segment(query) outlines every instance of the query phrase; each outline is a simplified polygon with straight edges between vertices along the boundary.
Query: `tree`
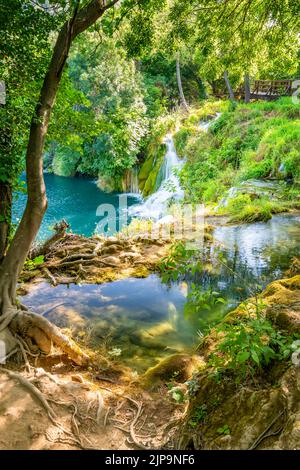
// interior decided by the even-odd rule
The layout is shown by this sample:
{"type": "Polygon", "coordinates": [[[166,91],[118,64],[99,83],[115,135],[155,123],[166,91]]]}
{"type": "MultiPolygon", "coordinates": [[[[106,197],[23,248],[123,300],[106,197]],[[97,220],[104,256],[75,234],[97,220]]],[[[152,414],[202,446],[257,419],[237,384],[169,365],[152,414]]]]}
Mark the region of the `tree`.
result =
{"type": "Polygon", "coordinates": [[[50,55],[50,45],[48,39],[49,33],[57,28],[61,20],[61,15],[50,15],[40,9],[36,9],[29,1],[13,0],[9,1],[0,0],[0,22],[1,26],[0,45],[1,54],[0,59],[0,78],[6,82],[7,97],[5,106],[0,107],[0,124],[1,128],[0,141],[0,262],[4,255],[11,230],[11,218],[12,192],[17,186],[17,180],[24,163],[23,155],[28,137],[30,118],[33,112],[42,78],[50,55]]]}
{"type": "Polygon", "coordinates": [[[183,90],[182,83],[181,75],[180,64],[179,54],[177,55],[176,64],[176,73],[178,86],[181,104],[187,113],[189,111],[188,104],[187,104],[183,90]]]}
{"type": "Polygon", "coordinates": [[[232,89],[230,81],[228,77],[228,74],[227,69],[224,73],[224,78],[229,95],[231,101],[234,102],[235,100],[234,94],[232,89]]]}
{"type": "MultiPolygon", "coordinates": [[[[68,75],[74,87],[86,97],[87,104],[82,108],[80,113],[82,120],[88,122],[90,118],[90,124],[83,136],[77,133],[78,151],[74,160],[74,153],[69,151],[69,142],[62,143],[57,148],[54,160],[54,167],[60,166],[74,171],[93,176],[108,176],[113,178],[117,183],[127,169],[131,168],[136,162],[143,138],[149,130],[149,120],[148,111],[144,101],[145,88],[142,79],[142,75],[138,70],[134,60],[126,56],[126,52],[122,46],[116,46],[116,34],[111,38],[101,32],[101,48],[98,43],[99,39],[97,31],[87,32],[76,42],[68,62],[68,75]]],[[[70,126],[74,118],[70,115],[70,126]]]]}
{"type": "Polygon", "coordinates": [[[26,207],[23,216],[5,256],[0,265],[0,331],[9,352],[15,345],[13,333],[18,333],[29,336],[43,350],[48,351],[51,340],[71,356],[76,362],[81,363],[83,357],[72,345],[70,340],[44,318],[27,311],[23,311],[17,306],[16,297],[16,287],[18,278],[32,243],[37,234],[47,206],[47,201],[43,173],[43,152],[50,118],[72,42],[80,34],[96,22],[109,9],[119,2],[116,0],[106,1],[92,0],[81,6],[79,0],[71,3],[73,11],[71,16],[62,26],[57,37],[50,62],[43,83],[33,117],[31,121],[30,132],[26,155],[26,171],[28,194],[26,207]]]}
{"type": "Polygon", "coordinates": [[[285,78],[296,73],[298,60],[297,55],[299,48],[299,17],[296,4],[291,0],[286,0],[279,2],[262,2],[258,0],[202,0],[190,0],[186,3],[179,0],[174,0],[171,5],[170,16],[173,27],[171,35],[190,45],[190,49],[194,49],[194,60],[198,65],[201,74],[215,89],[220,80],[225,84],[223,78],[224,71],[228,71],[233,87],[243,82],[244,74],[261,78],[285,78]]]}

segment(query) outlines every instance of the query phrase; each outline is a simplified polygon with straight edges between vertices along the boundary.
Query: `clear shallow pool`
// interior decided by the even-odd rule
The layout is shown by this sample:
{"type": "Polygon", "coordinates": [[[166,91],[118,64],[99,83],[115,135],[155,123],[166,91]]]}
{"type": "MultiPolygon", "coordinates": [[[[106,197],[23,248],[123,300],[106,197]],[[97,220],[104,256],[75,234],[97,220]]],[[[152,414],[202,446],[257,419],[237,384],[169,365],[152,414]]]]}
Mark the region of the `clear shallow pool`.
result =
{"type": "Polygon", "coordinates": [[[218,321],[227,312],[256,291],[261,289],[272,280],[282,277],[294,256],[300,256],[300,215],[276,215],[270,222],[236,226],[217,227],[215,231],[215,244],[209,248],[202,260],[208,264],[203,272],[192,278],[169,286],[164,285],[156,274],[144,279],[130,278],[101,285],[76,285],[52,287],[46,283],[35,286],[29,295],[23,297],[23,302],[41,313],[54,305],[63,304],[49,313],[49,318],[60,326],[69,326],[78,332],[88,327],[92,329],[95,345],[108,342],[110,348],[118,348],[120,352],[120,360],[139,371],[143,371],[171,352],[192,350],[199,340],[198,331],[202,331],[212,322],[218,321]],[[218,291],[220,295],[227,303],[209,308],[200,308],[198,312],[191,311],[186,297],[192,281],[205,290],[218,291]],[[222,252],[222,263],[218,262],[220,251],[222,252]]]}
{"type": "Polygon", "coordinates": [[[137,370],[145,370],[158,359],[173,352],[191,350],[196,340],[196,336],[193,326],[187,322],[182,314],[185,302],[186,287],[184,283],[169,287],[162,284],[158,276],[152,275],[144,279],[130,278],[100,285],[60,285],[54,288],[46,283],[36,285],[23,301],[40,314],[54,305],[64,304],[56,308],[46,316],[60,326],[65,327],[71,327],[75,333],[91,327],[95,344],[109,341],[108,350],[114,348],[120,349],[120,359],[137,370]]]}

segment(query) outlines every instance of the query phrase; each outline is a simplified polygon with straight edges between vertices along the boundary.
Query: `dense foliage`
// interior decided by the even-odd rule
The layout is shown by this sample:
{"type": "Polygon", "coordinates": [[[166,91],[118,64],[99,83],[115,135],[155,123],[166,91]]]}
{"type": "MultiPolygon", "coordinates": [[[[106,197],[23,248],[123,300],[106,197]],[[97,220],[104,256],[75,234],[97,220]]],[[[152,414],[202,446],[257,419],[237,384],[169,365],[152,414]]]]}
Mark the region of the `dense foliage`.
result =
{"type": "MultiPolygon", "coordinates": [[[[265,178],[283,180],[282,191],[278,198],[291,201],[298,191],[299,171],[299,148],[300,134],[299,105],[287,97],[274,102],[259,102],[248,105],[240,104],[235,109],[223,102],[209,104],[204,108],[191,114],[185,121],[181,129],[175,136],[175,142],[179,152],[187,157],[187,162],[181,174],[182,183],[186,191],[186,196],[189,201],[196,202],[201,200],[206,203],[220,202],[230,187],[238,185],[247,180],[265,178]],[[211,126],[208,132],[204,133],[199,130],[197,122],[201,116],[210,115],[213,110],[222,111],[222,115],[211,126]]],[[[282,204],[278,206],[278,201],[271,201],[267,194],[266,201],[263,197],[253,201],[254,194],[244,194],[240,193],[226,203],[226,211],[234,214],[251,223],[253,213],[260,213],[262,220],[267,220],[272,212],[277,212],[284,208],[282,204]]],[[[294,203],[298,204],[295,196],[294,203]]]]}
{"type": "Polygon", "coordinates": [[[9,2],[1,0],[0,5],[0,22],[1,26],[0,45],[1,54],[0,67],[0,78],[6,82],[6,105],[0,108],[0,125],[1,129],[0,140],[0,181],[16,184],[15,177],[21,171],[23,163],[21,158],[27,141],[30,121],[33,112],[45,69],[50,53],[50,44],[48,38],[51,31],[55,30],[59,23],[59,18],[54,18],[50,15],[45,15],[43,11],[35,8],[29,1],[13,0],[9,2]]]}

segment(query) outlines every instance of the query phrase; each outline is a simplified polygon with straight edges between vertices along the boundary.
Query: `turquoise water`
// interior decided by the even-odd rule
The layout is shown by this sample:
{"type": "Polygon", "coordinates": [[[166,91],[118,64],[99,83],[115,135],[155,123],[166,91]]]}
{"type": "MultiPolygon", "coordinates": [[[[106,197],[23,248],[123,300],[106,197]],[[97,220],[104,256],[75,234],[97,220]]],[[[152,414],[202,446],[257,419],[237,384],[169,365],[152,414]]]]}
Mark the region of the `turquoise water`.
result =
{"type": "MultiPolygon", "coordinates": [[[[51,287],[48,283],[36,284],[30,293],[22,299],[24,303],[41,313],[54,306],[48,316],[54,323],[71,328],[75,335],[82,330],[89,331],[96,348],[105,346],[107,353],[116,349],[123,362],[141,371],[154,364],[159,359],[175,351],[190,351],[199,341],[198,331],[202,332],[212,323],[219,320],[226,312],[273,280],[283,276],[293,257],[300,257],[300,216],[296,214],[275,215],[269,222],[231,226],[218,226],[214,233],[215,243],[206,247],[202,254],[204,266],[208,263],[201,273],[183,278],[180,282],[165,286],[156,274],[144,279],[131,278],[100,285],[76,285],[51,287]],[[191,291],[192,282],[206,292],[216,291],[225,300],[225,304],[213,305],[209,308],[205,307],[207,300],[196,308],[188,302],[187,296],[191,291]],[[220,253],[224,261],[220,265],[219,259],[220,253]]],[[[46,174],[45,179],[49,204],[39,235],[40,239],[50,235],[53,224],[63,218],[67,220],[73,232],[88,236],[94,233],[96,226],[100,219],[96,214],[98,206],[102,204],[111,204],[119,220],[119,195],[102,193],[93,181],[87,179],[67,178],[46,174]]],[[[20,217],[27,197],[22,194],[17,200],[14,214],[15,218],[20,217]]],[[[137,204],[137,198],[128,195],[128,205],[137,204]]]]}
{"type": "MultiPolygon", "coordinates": [[[[64,218],[70,224],[72,232],[88,236],[92,235],[100,218],[96,214],[98,206],[102,204],[112,204],[116,210],[117,220],[117,224],[119,219],[119,196],[117,193],[107,194],[99,190],[94,181],[84,178],[72,178],[62,177],[51,174],[44,174],[48,200],[48,208],[46,213],[39,234],[37,238],[44,239],[51,235],[51,227],[57,222],[64,218]]],[[[26,203],[26,194],[20,194],[15,199],[15,204],[13,217],[15,222],[20,219],[26,203]]],[[[137,203],[137,197],[128,196],[127,200],[128,206],[137,203]]]]}
{"type": "MultiPolygon", "coordinates": [[[[199,331],[204,332],[210,324],[220,320],[225,313],[275,279],[281,278],[289,267],[292,257],[300,257],[300,215],[275,215],[270,222],[219,227],[215,231],[215,244],[209,246],[206,256],[211,265],[197,275],[166,286],[156,274],[144,279],[130,278],[100,285],[75,285],[51,287],[48,283],[38,284],[21,300],[35,311],[42,313],[51,307],[55,307],[48,315],[49,319],[58,325],[70,327],[74,333],[86,329],[90,332],[96,348],[106,343],[109,351],[116,347],[120,354],[119,360],[139,371],[143,371],[171,352],[192,350],[199,340],[199,331]],[[190,292],[192,281],[205,291],[217,291],[219,296],[225,300],[225,304],[213,305],[209,308],[205,306],[196,309],[188,301],[187,296],[190,292]],[[220,251],[223,255],[224,265],[218,262],[220,251]]],[[[206,299],[204,304],[210,303],[206,299]]]]}

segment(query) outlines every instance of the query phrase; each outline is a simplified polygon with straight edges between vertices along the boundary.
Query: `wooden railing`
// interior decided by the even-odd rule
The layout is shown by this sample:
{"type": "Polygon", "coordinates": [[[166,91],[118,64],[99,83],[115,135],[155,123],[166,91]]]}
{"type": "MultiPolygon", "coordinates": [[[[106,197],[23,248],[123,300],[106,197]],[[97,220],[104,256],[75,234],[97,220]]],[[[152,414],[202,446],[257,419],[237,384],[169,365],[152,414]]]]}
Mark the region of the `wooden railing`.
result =
{"type": "Polygon", "coordinates": [[[251,94],[255,95],[278,96],[288,96],[292,95],[292,88],[293,80],[286,79],[288,80],[255,80],[254,83],[252,91],[251,89],[251,94]]]}

